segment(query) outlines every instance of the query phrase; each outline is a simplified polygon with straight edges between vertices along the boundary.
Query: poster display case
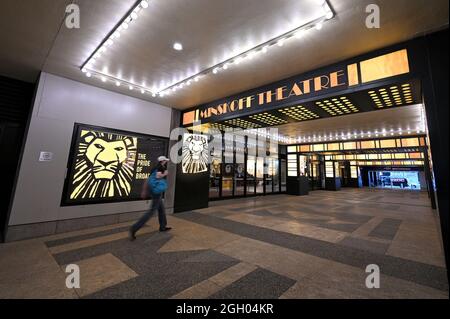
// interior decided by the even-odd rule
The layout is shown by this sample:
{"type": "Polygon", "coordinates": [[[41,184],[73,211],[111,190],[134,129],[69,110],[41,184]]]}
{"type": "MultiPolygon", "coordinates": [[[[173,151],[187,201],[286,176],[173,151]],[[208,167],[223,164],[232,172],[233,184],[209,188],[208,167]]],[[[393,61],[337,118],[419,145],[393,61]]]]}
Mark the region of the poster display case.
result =
{"type": "Polygon", "coordinates": [[[68,162],[66,176],[61,203],[62,206],[67,206],[141,200],[141,192],[143,184],[148,178],[152,168],[157,162],[158,157],[167,153],[168,147],[168,138],[146,135],[109,128],[99,127],[76,123],[74,128],[68,162]]]}

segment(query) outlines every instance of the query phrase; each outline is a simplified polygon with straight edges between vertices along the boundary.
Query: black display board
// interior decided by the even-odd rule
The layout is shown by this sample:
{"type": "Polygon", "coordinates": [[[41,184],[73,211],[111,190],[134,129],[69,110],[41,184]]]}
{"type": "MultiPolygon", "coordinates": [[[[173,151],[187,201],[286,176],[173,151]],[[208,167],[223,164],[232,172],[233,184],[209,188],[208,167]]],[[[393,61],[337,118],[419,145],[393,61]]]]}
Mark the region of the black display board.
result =
{"type": "Polygon", "coordinates": [[[143,183],[148,177],[152,168],[157,162],[157,158],[162,155],[167,155],[168,143],[168,138],[159,137],[76,123],[74,129],[68,163],[61,205],[64,206],[141,200],[141,192],[143,183]]]}

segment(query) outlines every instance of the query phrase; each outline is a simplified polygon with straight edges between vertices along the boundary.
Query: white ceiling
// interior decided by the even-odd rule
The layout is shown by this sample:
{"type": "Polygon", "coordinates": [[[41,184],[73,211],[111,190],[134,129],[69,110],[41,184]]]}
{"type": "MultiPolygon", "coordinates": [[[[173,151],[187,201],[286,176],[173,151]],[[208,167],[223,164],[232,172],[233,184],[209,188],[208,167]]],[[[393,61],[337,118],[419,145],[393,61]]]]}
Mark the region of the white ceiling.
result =
{"type": "MultiPolygon", "coordinates": [[[[215,75],[207,75],[203,80],[164,98],[153,98],[150,94],[146,95],[94,79],[88,79],[80,72],[79,68],[106,36],[136,2],[132,0],[1,0],[0,5],[0,74],[28,81],[35,81],[40,70],[176,108],[183,109],[220,98],[281,79],[412,38],[422,34],[448,26],[448,0],[442,0],[332,0],[328,2],[336,13],[335,18],[325,23],[322,30],[309,30],[302,39],[291,40],[282,47],[271,50],[266,54],[215,75]],[[63,23],[66,5],[73,2],[81,8],[81,29],[66,29],[63,23]],[[381,11],[381,29],[367,29],[364,24],[366,15],[365,6],[372,3],[379,4],[381,11]]],[[[113,50],[101,59],[99,67],[128,79],[150,86],[168,83],[183,76],[210,66],[240,50],[250,47],[298,24],[313,19],[317,15],[316,0],[151,0],[150,6],[116,43],[113,50]],[[181,53],[170,49],[175,41],[183,43],[184,49],[181,53]]]]}

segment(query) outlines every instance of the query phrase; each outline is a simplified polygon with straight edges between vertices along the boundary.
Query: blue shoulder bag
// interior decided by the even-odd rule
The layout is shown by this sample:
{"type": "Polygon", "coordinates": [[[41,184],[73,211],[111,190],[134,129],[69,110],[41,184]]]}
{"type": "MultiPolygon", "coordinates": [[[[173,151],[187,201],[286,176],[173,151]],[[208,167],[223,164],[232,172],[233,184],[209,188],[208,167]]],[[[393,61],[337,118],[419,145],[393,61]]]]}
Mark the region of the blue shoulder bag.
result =
{"type": "Polygon", "coordinates": [[[155,170],[150,176],[149,180],[148,181],[151,192],[152,193],[157,195],[160,194],[164,193],[167,189],[167,182],[165,178],[162,178],[158,179],[156,175],[157,175],[157,171],[155,170]]]}

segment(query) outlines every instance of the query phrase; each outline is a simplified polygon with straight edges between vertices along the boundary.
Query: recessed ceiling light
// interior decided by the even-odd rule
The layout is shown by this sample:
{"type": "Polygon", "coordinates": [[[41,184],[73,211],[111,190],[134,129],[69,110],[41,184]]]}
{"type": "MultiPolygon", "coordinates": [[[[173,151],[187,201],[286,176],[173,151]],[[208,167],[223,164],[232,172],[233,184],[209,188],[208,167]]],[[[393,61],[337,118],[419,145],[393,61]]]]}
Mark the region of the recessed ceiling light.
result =
{"type": "Polygon", "coordinates": [[[183,50],[183,46],[182,44],[177,42],[178,43],[174,43],[173,45],[173,49],[179,51],[183,50]]]}

